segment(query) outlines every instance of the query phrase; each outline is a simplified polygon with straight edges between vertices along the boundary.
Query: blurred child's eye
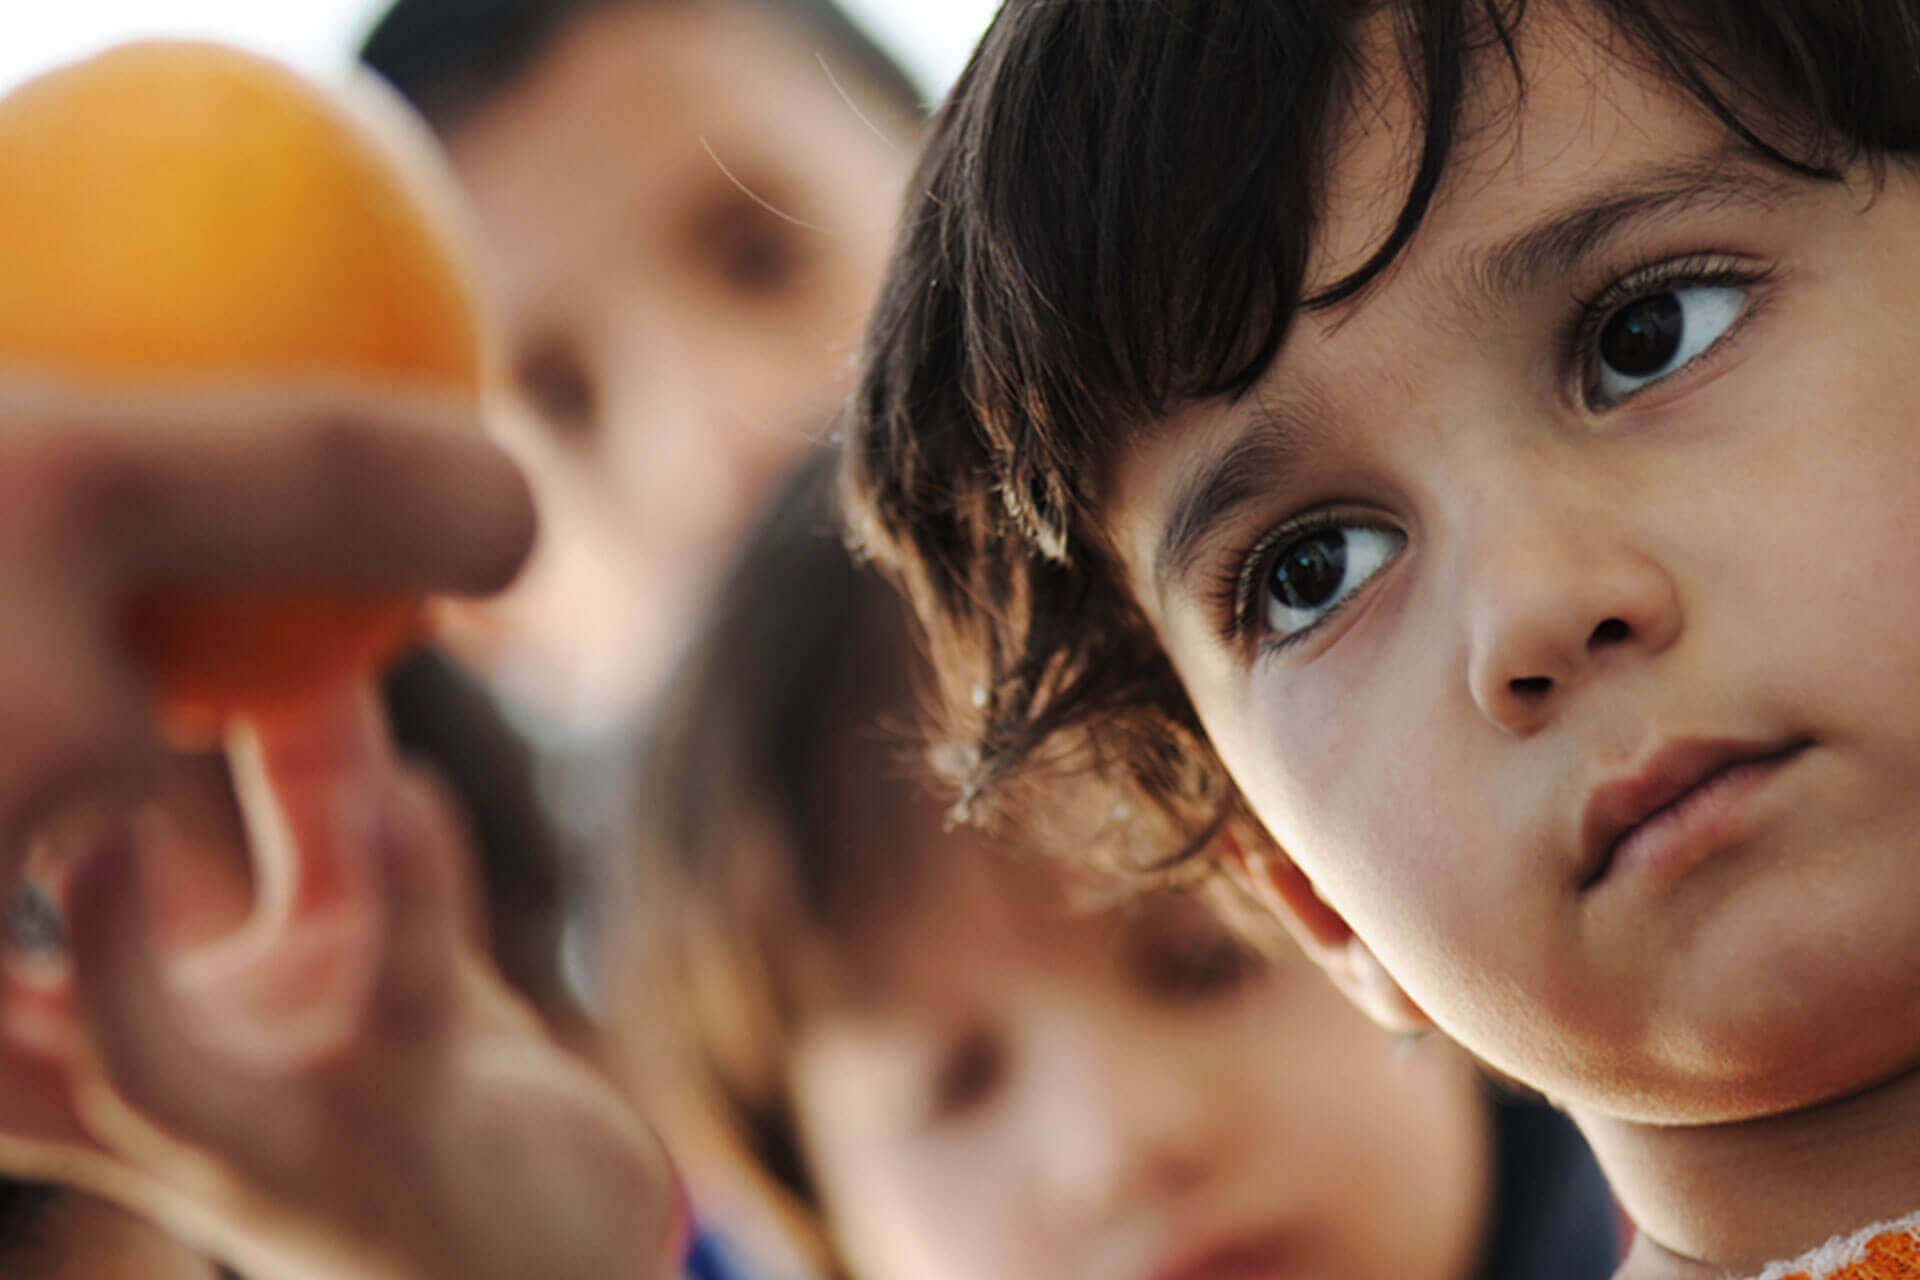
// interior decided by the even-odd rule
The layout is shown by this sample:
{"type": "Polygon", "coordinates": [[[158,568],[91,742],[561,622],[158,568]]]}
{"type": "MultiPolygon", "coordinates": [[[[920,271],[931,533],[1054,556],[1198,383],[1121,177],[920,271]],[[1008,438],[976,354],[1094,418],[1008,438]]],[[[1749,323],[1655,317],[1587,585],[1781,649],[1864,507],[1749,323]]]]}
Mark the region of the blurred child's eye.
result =
{"type": "Polygon", "coordinates": [[[598,418],[598,397],[594,381],[578,351],[562,339],[547,337],[528,343],[518,355],[513,378],[532,409],[547,425],[565,437],[579,438],[590,434],[598,418]]]}
{"type": "Polygon", "coordinates": [[[1248,558],[1237,615],[1251,626],[1262,626],[1272,639],[1283,643],[1300,637],[1331,615],[1395,558],[1406,541],[1402,533],[1336,515],[1282,527],[1248,558]]]}
{"type": "Polygon", "coordinates": [[[1004,1050],[998,1039],[984,1032],[975,1032],[965,1036],[950,1046],[937,1063],[932,1084],[930,1111],[935,1121],[959,1118],[980,1107],[992,1098],[1005,1078],[1007,1067],[1004,1050]]]}
{"type": "Polygon", "coordinates": [[[1247,947],[1223,931],[1145,939],[1133,958],[1133,970],[1142,989],[1154,999],[1171,1004],[1191,1003],[1229,994],[1241,988],[1257,971],[1261,961],[1247,947]]]}
{"type": "Polygon", "coordinates": [[[767,299],[784,294],[800,275],[806,253],[794,226],[756,206],[730,201],[709,212],[698,232],[699,247],[709,268],[726,288],[742,297],[767,299]]]}

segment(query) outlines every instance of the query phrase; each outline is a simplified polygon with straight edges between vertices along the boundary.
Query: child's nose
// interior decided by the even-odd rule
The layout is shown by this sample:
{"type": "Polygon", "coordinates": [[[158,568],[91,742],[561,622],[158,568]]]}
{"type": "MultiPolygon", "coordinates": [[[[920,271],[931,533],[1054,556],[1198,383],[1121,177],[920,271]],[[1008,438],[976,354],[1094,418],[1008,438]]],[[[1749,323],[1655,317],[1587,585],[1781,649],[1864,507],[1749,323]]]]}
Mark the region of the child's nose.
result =
{"type": "Polygon", "coordinates": [[[1204,1185],[1219,1159],[1220,1134],[1202,1082],[1172,1054],[1150,1044],[1067,1030],[1033,1063],[1034,1147],[1043,1196],[1075,1231],[1091,1228],[1204,1185]]]}
{"type": "Polygon", "coordinates": [[[1472,698],[1484,716],[1504,732],[1524,736],[1547,726],[1576,689],[1631,655],[1650,656],[1672,645],[1681,630],[1681,612],[1674,583],[1663,567],[1608,523],[1604,515],[1548,501],[1515,507],[1506,518],[1488,519],[1476,531],[1468,562],[1468,681],[1472,698]]]}

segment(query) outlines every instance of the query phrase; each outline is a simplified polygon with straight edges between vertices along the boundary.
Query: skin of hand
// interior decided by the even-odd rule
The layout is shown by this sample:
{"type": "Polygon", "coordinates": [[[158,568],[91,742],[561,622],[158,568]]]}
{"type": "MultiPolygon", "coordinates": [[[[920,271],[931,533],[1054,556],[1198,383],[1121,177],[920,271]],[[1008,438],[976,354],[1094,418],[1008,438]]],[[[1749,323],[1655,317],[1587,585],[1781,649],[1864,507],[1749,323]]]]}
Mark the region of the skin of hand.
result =
{"type": "Polygon", "coordinates": [[[530,495],[518,470],[468,422],[448,421],[388,404],[274,405],[266,427],[260,402],[185,402],[133,411],[105,400],[82,409],[34,401],[0,382],[0,637],[0,885],[12,888],[27,841],[51,816],[81,800],[130,797],[150,783],[162,752],[143,675],[125,644],[121,616],[136,593],[170,586],[198,590],[308,582],[385,591],[480,594],[504,586],[524,560],[534,535],[530,495]]]}
{"type": "Polygon", "coordinates": [[[59,973],[10,961],[0,982],[0,1168],[105,1194],[265,1278],[652,1275],[672,1205],[664,1160],[646,1132],[590,1072],[548,1044],[463,935],[461,841],[446,805],[394,764],[364,693],[255,740],[246,754],[255,895],[242,926],[215,943],[171,947],[154,927],[151,897],[164,869],[177,887],[180,835],[152,816],[128,819],[167,761],[144,679],[120,632],[126,601],[154,588],[220,589],[308,581],[385,591],[479,593],[503,586],[527,555],[534,519],[521,474],[475,430],[389,405],[181,404],[136,412],[110,402],[56,408],[0,389],[0,827],[0,887],[15,888],[32,838],[74,808],[110,815],[63,887],[72,956],[59,973]]]}
{"type": "Polygon", "coordinates": [[[237,749],[235,769],[255,862],[252,914],[216,943],[170,948],[155,923],[161,863],[182,858],[177,835],[152,813],[117,832],[86,858],[62,889],[71,938],[71,984],[47,984],[24,1017],[15,985],[6,1022],[7,1067],[29,1069],[39,1086],[0,1114],[0,1165],[106,1195],[234,1264],[254,1280],[631,1277],[664,1276],[677,1197],[666,1160],[649,1132],[593,1071],[548,1041],[536,1018],[489,968],[472,934],[458,820],[430,782],[395,763],[370,697],[360,692],[237,749]]]}

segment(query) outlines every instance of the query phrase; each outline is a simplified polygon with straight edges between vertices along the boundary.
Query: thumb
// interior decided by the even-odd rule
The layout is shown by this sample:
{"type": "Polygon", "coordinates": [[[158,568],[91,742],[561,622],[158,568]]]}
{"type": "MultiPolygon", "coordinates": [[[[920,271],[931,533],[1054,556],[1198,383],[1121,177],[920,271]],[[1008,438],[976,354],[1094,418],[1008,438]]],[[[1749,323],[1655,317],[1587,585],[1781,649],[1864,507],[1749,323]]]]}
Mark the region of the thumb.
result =
{"type": "Polygon", "coordinates": [[[466,941],[466,917],[470,891],[462,825],[441,788],[415,772],[395,769],[381,788],[374,850],[380,952],[374,979],[374,1014],[387,1029],[413,1034],[447,1013],[458,958],[466,941]]]}

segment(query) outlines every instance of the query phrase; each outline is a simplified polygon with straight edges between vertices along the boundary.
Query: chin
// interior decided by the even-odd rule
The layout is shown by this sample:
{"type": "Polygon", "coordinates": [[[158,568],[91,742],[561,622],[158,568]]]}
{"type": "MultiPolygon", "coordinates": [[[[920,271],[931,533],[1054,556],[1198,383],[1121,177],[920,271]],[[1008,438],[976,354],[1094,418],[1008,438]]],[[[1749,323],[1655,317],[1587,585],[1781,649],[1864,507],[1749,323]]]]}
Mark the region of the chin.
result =
{"type": "Polygon", "coordinates": [[[1779,938],[1768,958],[1749,965],[1732,965],[1714,981],[1697,983],[1687,998],[1653,1024],[1643,1043],[1650,1070],[1602,1109],[1639,1122],[1692,1125],[1733,1123],[1778,1115],[1844,1099],[1920,1069],[1920,939],[1897,950],[1862,947],[1857,933],[1845,946],[1819,948],[1809,956],[1805,939],[1779,938]]]}

